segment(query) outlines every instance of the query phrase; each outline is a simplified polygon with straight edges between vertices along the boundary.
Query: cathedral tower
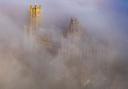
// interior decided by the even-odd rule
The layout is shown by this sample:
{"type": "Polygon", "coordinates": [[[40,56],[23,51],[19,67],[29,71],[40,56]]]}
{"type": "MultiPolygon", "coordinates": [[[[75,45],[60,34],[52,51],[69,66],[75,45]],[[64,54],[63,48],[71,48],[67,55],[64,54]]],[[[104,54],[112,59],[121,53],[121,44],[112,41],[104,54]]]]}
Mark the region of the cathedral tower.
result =
{"type": "Polygon", "coordinates": [[[30,4],[29,11],[29,28],[28,32],[30,35],[34,35],[35,34],[38,29],[39,31],[39,26],[40,28],[42,14],[40,13],[42,13],[42,9],[41,5],[37,3],[37,0],[34,0],[36,1],[32,4],[30,4]]]}

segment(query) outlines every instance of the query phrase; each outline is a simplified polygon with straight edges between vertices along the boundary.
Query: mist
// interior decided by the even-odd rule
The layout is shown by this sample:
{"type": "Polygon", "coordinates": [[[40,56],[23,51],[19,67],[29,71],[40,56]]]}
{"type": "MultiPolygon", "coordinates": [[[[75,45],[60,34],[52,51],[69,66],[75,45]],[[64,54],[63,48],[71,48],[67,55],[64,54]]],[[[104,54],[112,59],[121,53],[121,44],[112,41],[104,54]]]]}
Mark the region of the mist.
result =
{"type": "Polygon", "coordinates": [[[41,26],[38,33],[39,36],[47,36],[50,40],[49,48],[44,44],[32,43],[29,40],[26,36],[26,32],[28,23],[28,18],[29,14],[28,12],[29,2],[12,0],[12,2],[4,1],[0,1],[0,18],[1,16],[0,25],[0,89],[127,89],[128,85],[128,78],[127,57],[128,49],[127,45],[128,43],[128,39],[127,34],[122,31],[122,25],[118,23],[116,16],[122,18],[125,15],[120,14],[117,16],[117,12],[113,9],[106,5],[109,1],[108,2],[104,0],[52,0],[38,1],[43,5],[42,20],[41,26]],[[67,30],[69,25],[70,19],[75,16],[80,22],[80,35],[64,37],[63,32],[67,30]],[[33,47],[33,44],[37,46],[33,47]]]}

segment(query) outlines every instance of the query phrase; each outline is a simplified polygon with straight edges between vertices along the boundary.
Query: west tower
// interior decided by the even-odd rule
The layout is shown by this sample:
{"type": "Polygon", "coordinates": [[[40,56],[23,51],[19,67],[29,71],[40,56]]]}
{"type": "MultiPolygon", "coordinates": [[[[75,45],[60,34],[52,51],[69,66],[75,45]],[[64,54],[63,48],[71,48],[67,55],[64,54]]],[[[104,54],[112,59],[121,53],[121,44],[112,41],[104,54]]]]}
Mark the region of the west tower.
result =
{"type": "Polygon", "coordinates": [[[31,2],[28,8],[28,22],[27,27],[25,31],[25,37],[24,35],[25,39],[25,44],[27,44],[30,48],[31,49],[36,47],[37,45],[37,39],[39,30],[41,25],[42,15],[42,7],[38,2],[37,4],[37,0],[33,0],[32,4],[31,2]]]}
{"type": "Polygon", "coordinates": [[[31,4],[30,3],[29,10],[29,28],[28,33],[31,35],[33,35],[39,30],[41,22],[42,14],[41,15],[42,11],[42,8],[40,4],[36,2],[38,1],[36,0],[31,4]]]}

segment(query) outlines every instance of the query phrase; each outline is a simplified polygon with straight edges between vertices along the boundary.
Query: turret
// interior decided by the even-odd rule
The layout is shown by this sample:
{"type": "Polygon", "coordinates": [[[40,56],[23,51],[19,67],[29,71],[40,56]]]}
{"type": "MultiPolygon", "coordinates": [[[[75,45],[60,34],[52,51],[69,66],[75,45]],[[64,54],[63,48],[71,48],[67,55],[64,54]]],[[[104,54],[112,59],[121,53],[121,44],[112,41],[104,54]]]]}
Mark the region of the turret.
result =
{"type": "Polygon", "coordinates": [[[80,25],[78,20],[76,19],[78,18],[71,18],[70,21],[69,26],[65,32],[64,31],[64,36],[67,36],[65,37],[72,35],[76,35],[80,33],[80,25]]]}
{"type": "Polygon", "coordinates": [[[32,18],[36,17],[36,18],[41,16],[41,5],[30,5],[30,15],[32,18]]]}

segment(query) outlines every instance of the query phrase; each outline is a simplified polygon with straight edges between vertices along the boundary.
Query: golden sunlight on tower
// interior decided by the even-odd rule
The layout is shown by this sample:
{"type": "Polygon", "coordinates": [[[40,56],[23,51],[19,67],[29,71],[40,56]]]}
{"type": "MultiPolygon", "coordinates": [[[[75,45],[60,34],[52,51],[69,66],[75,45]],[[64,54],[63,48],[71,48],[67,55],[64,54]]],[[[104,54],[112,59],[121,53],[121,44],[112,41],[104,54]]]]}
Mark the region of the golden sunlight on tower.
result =
{"type": "Polygon", "coordinates": [[[37,2],[36,0],[34,4],[30,4],[29,13],[30,17],[29,15],[30,19],[30,24],[29,22],[30,27],[29,32],[30,33],[34,34],[36,31],[37,30],[39,30],[39,26],[40,28],[42,14],[40,13],[42,13],[42,9],[41,5],[37,3],[37,2]]]}

